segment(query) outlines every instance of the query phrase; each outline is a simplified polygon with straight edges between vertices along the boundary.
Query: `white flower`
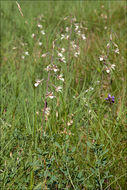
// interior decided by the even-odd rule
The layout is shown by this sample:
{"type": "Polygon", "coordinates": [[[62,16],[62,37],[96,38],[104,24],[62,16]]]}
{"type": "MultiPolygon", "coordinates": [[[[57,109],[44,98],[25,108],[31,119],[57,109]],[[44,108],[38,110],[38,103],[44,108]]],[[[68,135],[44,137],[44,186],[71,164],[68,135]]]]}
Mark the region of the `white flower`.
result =
{"type": "Polygon", "coordinates": [[[41,57],[46,57],[48,53],[44,53],[46,54],[42,54],[41,57]]]}
{"type": "Polygon", "coordinates": [[[65,20],[69,17],[68,16],[63,19],[65,20]]]}
{"type": "Polygon", "coordinates": [[[86,27],[83,28],[87,31],[89,29],[86,27]]]}
{"type": "Polygon", "coordinates": [[[59,69],[55,68],[52,70],[55,72],[59,71],[59,69]]]}
{"type": "Polygon", "coordinates": [[[69,39],[69,35],[68,34],[65,38],[65,39],[69,39]]]}
{"type": "Polygon", "coordinates": [[[80,51],[76,52],[75,51],[74,56],[77,57],[80,55],[80,51]]]}
{"type": "Polygon", "coordinates": [[[115,66],[117,65],[113,64],[111,65],[111,69],[115,70],[115,66]]]}
{"type": "Polygon", "coordinates": [[[82,34],[81,36],[83,40],[86,40],[85,34],[82,34]]]}
{"type": "Polygon", "coordinates": [[[29,53],[27,52],[25,52],[25,55],[29,55],[29,53]]]}
{"type": "Polygon", "coordinates": [[[75,26],[75,31],[77,31],[79,27],[80,26],[76,23],[74,24],[75,26]]]}
{"type": "Polygon", "coordinates": [[[35,83],[34,85],[36,88],[39,84],[40,83],[35,83]]]}
{"type": "Polygon", "coordinates": [[[65,31],[68,32],[69,32],[69,27],[66,27],[65,31]]]}
{"type": "Polygon", "coordinates": [[[65,48],[61,48],[61,52],[64,53],[65,52],[65,48]]]}
{"type": "Polygon", "coordinates": [[[54,96],[50,95],[49,98],[52,99],[56,96],[54,96]]]}
{"type": "Polygon", "coordinates": [[[117,48],[114,50],[116,54],[120,54],[119,51],[119,49],[117,48]]]}
{"type": "Polygon", "coordinates": [[[67,125],[69,126],[73,124],[73,120],[69,120],[71,121],[68,121],[67,125]]]}
{"type": "Polygon", "coordinates": [[[26,56],[21,56],[22,59],[26,58],[24,57],[26,56]]]}
{"type": "Polygon", "coordinates": [[[45,114],[48,116],[50,113],[50,107],[47,107],[45,110],[45,114]]]}
{"type": "Polygon", "coordinates": [[[71,44],[74,49],[78,47],[77,46],[73,40],[71,43],[71,44]]]}
{"type": "Polygon", "coordinates": [[[42,28],[42,25],[40,24],[36,25],[39,27],[37,28],[42,28]]]}
{"type": "Polygon", "coordinates": [[[55,72],[59,71],[59,70],[56,65],[52,65],[52,70],[55,72]]]}
{"type": "Polygon", "coordinates": [[[86,92],[86,93],[90,90],[88,89],[84,91],[86,92]]]}
{"type": "Polygon", "coordinates": [[[51,66],[49,64],[44,70],[48,71],[51,70],[51,66]]]}
{"type": "Polygon", "coordinates": [[[63,57],[63,54],[59,52],[58,51],[58,56],[61,57],[63,57]]]}
{"type": "MultiPolygon", "coordinates": [[[[58,52],[58,56],[61,57],[58,59],[62,62],[66,63],[66,62],[65,58],[61,52],[58,52]]],[[[64,52],[64,50],[66,49],[62,48],[64,52]]]]}
{"type": "Polygon", "coordinates": [[[91,87],[88,89],[84,91],[87,93],[89,91],[95,90],[93,89],[95,88],[91,87]]]}
{"type": "Polygon", "coordinates": [[[56,117],[58,117],[58,111],[56,111],[56,117]]]}
{"type": "Polygon", "coordinates": [[[89,113],[91,113],[91,110],[89,110],[89,113]]]}
{"type": "Polygon", "coordinates": [[[80,29],[78,32],[77,30],[77,34],[80,35],[81,33],[80,29]]]}
{"type": "Polygon", "coordinates": [[[39,42],[39,46],[42,46],[42,42],[39,42]]]}
{"type": "Polygon", "coordinates": [[[61,40],[65,38],[65,35],[61,34],[61,40]]]}
{"type": "Polygon", "coordinates": [[[103,61],[104,60],[103,57],[98,58],[101,60],[99,61],[103,61]]]}
{"type": "Polygon", "coordinates": [[[16,47],[11,48],[14,50],[18,48],[16,47]]]}
{"type": "Polygon", "coordinates": [[[94,90],[94,88],[92,87],[90,87],[89,90],[94,90]]]}
{"type": "Polygon", "coordinates": [[[33,39],[35,36],[34,32],[31,36],[33,39]]]}
{"type": "Polygon", "coordinates": [[[59,60],[62,62],[66,63],[65,57],[63,57],[59,60]]]}
{"type": "Polygon", "coordinates": [[[107,45],[108,49],[110,47],[110,43],[108,43],[107,45]]]}
{"type": "Polygon", "coordinates": [[[39,115],[39,112],[37,110],[36,114],[39,115]]]}
{"type": "Polygon", "coordinates": [[[36,88],[44,79],[41,80],[36,80],[36,83],[34,85],[36,88]]]}
{"type": "Polygon", "coordinates": [[[117,49],[118,47],[118,45],[117,44],[113,42],[114,45],[117,49]]]}
{"type": "Polygon", "coordinates": [[[108,69],[105,70],[107,71],[105,72],[110,73],[110,70],[108,69]]]}
{"type": "Polygon", "coordinates": [[[64,83],[64,79],[62,74],[61,73],[58,77],[57,75],[57,79],[63,81],[64,83]]]}
{"type": "Polygon", "coordinates": [[[62,88],[63,87],[59,86],[57,87],[56,88],[57,93],[58,92],[62,92],[62,88]]]}
{"type": "Polygon", "coordinates": [[[46,71],[50,71],[51,70],[55,72],[59,71],[59,70],[56,65],[48,65],[47,68],[45,68],[46,71]]]}
{"type": "Polygon", "coordinates": [[[112,42],[112,34],[110,34],[110,39],[112,42]]]}
{"type": "Polygon", "coordinates": [[[41,30],[41,34],[44,35],[45,35],[45,34],[44,30],[41,30]]]}
{"type": "Polygon", "coordinates": [[[48,97],[51,99],[55,98],[55,95],[54,97],[53,92],[51,92],[47,94],[47,98],[48,97]]]}

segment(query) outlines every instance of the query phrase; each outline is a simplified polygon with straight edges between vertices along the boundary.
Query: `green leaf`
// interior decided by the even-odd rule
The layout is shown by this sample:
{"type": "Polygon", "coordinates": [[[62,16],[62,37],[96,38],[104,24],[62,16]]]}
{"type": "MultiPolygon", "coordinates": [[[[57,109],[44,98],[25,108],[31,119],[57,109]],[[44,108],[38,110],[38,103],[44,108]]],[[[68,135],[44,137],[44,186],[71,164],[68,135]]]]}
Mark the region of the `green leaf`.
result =
{"type": "Polygon", "coordinates": [[[40,183],[33,189],[36,190],[41,190],[43,185],[44,184],[40,183]]]}
{"type": "Polygon", "coordinates": [[[77,147],[72,147],[72,152],[75,152],[76,148],[77,147]]]}
{"type": "Polygon", "coordinates": [[[55,146],[61,149],[61,147],[58,142],[53,143],[55,144],[55,146]]]}

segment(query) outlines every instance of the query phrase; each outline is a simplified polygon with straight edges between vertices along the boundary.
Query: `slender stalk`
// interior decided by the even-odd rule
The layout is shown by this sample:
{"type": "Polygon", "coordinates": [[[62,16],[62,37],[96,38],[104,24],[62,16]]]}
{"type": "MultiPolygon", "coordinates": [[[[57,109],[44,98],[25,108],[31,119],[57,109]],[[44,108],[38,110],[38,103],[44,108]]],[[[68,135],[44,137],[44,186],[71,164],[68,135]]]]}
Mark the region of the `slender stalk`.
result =
{"type": "Polygon", "coordinates": [[[47,96],[49,84],[50,76],[50,72],[49,70],[48,77],[46,85],[46,89],[45,100],[44,106],[42,119],[41,132],[41,137],[43,132],[43,127],[45,115],[45,113],[47,105],[47,96]]]}
{"type": "Polygon", "coordinates": [[[72,186],[73,186],[73,189],[76,190],[76,189],[72,180],[69,170],[67,166],[67,162],[66,164],[67,172],[68,172],[68,176],[72,186]]]}
{"type": "MultiPolygon", "coordinates": [[[[45,113],[47,106],[47,97],[49,85],[50,78],[51,74],[49,70],[48,74],[48,78],[46,84],[46,90],[45,99],[43,112],[42,119],[41,132],[41,137],[43,133],[44,120],[45,118],[45,113]]],[[[51,57],[51,64],[53,64],[54,51],[55,43],[55,39],[53,42],[53,45],[51,57]]]]}

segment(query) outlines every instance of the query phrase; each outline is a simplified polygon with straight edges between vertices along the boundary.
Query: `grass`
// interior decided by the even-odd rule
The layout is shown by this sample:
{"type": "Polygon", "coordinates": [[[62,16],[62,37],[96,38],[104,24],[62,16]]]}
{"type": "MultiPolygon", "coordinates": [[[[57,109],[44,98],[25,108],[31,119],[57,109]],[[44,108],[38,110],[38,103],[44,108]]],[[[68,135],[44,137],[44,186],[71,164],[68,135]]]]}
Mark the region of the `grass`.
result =
{"type": "Polygon", "coordinates": [[[126,26],[126,3],[123,1],[84,1],[65,1],[48,1],[26,2],[20,1],[20,5],[24,16],[21,16],[17,4],[14,2],[1,2],[1,113],[1,155],[0,153],[1,165],[0,173],[1,181],[1,189],[16,190],[66,189],[107,190],[126,189],[126,110],[126,26]],[[115,102],[105,101],[109,93],[115,97],[115,102]],[[61,34],[70,36],[67,39],[61,39],[61,34]],[[51,64],[53,70],[46,71],[47,66],[51,64]],[[37,88],[35,85],[37,79],[43,79],[42,83],[37,82],[37,88]],[[63,75],[64,81],[58,79],[61,73],[63,75]],[[57,92],[58,86],[62,87],[62,92],[57,92]],[[61,47],[65,49],[60,58],[61,47]],[[38,24],[43,25],[42,29],[37,26],[38,24]],[[85,34],[86,38],[84,41],[82,34],[85,34]],[[41,34],[41,30],[44,30],[45,35],[41,34]],[[55,65],[59,71],[55,71],[55,65]],[[52,96],[47,93],[53,93],[52,96]],[[80,30],[80,34],[76,33],[80,30]],[[35,33],[35,37],[31,36],[35,33]]]}

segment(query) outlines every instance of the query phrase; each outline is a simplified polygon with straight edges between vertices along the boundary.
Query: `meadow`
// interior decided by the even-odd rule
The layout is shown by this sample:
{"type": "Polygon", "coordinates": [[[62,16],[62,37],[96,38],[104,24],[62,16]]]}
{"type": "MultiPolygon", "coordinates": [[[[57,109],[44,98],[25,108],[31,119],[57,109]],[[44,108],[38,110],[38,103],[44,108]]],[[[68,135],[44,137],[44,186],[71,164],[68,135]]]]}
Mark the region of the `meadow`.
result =
{"type": "Polygon", "coordinates": [[[126,1],[17,1],[1,1],[1,71],[0,126],[1,149],[0,152],[0,182],[1,190],[91,190],[125,190],[127,185],[126,180],[126,128],[127,124],[126,119],[127,108],[126,93],[126,31],[126,1]]]}

